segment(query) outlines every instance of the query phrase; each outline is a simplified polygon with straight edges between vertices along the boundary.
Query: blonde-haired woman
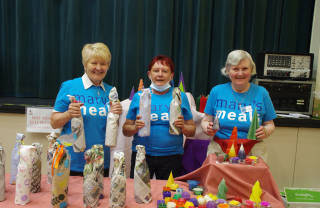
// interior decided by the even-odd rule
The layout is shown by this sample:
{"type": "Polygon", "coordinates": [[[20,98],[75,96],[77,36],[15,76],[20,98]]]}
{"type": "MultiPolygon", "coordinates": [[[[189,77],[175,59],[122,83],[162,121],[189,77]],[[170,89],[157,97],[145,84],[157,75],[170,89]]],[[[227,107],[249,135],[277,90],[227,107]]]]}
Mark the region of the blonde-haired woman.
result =
{"type": "MultiPolygon", "coordinates": [[[[71,133],[71,119],[83,115],[84,128],[86,141],[86,149],[90,149],[95,144],[102,144],[104,147],[104,173],[107,177],[109,172],[110,151],[109,147],[104,146],[108,107],[109,97],[109,92],[113,88],[102,81],[106,75],[111,63],[111,54],[108,47],[102,43],[95,43],[93,44],[87,44],[83,47],[82,54],[82,61],[84,68],[84,75],[81,77],[63,82],[60,88],[51,117],[51,124],[54,129],[58,128],[62,128],[61,136],[62,135],[71,133]],[[73,95],[80,103],[70,103],[67,95],[73,95]]],[[[66,147],[71,154],[71,168],[70,175],[74,176],[79,175],[83,175],[83,171],[85,162],[84,157],[84,152],[80,153],[75,153],[72,147],[66,147]]],[[[110,111],[117,114],[122,114],[122,108],[120,103],[115,103],[111,105],[110,111]]]]}
{"type": "Polygon", "coordinates": [[[252,75],[256,73],[256,66],[248,52],[241,50],[235,50],[228,55],[225,67],[221,70],[222,74],[230,78],[231,82],[215,86],[211,91],[205,110],[205,116],[202,121],[201,125],[204,132],[208,135],[215,137],[209,144],[207,154],[214,153],[220,153],[225,152],[232,130],[236,125],[238,132],[238,148],[243,142],[246,153],[252,155],[261,157],[266,163],[267,159],[267,148],[265,143],[263,140],[271,135],[275,128],[273,119],[277,117],[271,100],[269,94],[265,88],[256,85],[249,82],[252,75]],[[247,135],[255,109],[257,110],[260,127],[256,131],[256,135],[259,140],[248,140],[247,135]],[[217,114],[221,125],[220,130],[212,130],[213,123],[212,121],[217,114]]]}

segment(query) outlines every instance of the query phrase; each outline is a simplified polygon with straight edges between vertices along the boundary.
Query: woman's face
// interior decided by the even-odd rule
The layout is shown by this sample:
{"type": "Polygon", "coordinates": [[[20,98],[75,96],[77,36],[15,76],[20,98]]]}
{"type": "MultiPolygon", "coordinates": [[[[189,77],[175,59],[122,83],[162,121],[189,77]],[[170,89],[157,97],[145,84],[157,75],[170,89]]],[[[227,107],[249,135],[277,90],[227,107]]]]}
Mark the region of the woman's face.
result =
{"type": "Polygon", "coordinates": [[[156,62],[152,67],[150,71],[148,71],[148,75],[150,79],[151,77],[152,82],[158,86],[162,86],[166,84],[168,82],[172,80],[174,73],[171,73],[171,69],[166,65],[162,65],[161,63],[156,62]]]}
{"type": "Polygon", "coordinates": [[[242,59],[238,65],[231,65],[229,69],[228,70],[228,74],[230,78],[233,85],[237,87],[245,87],[249,82],[249,80],[251,76],[252,70],[249,59],[244,59],[243,61],[242,59]]]}
{"type": "Polygon", "coordinates": [[[85,67],[84,67],[87,74],[89,78],[92,82],[95,85],[99,85],[100,83],[106,75],[110,65],[110,62],[106,62],[105,60],[92,57],[87,62],[85,67]]]}

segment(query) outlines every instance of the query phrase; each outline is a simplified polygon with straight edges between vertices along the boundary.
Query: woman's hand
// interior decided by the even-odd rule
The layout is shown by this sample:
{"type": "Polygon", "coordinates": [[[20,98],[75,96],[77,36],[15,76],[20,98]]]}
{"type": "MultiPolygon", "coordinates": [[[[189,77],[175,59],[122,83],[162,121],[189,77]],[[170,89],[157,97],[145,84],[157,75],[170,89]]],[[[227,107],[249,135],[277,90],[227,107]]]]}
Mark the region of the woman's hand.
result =
{"type": "Polygon", "coordinates": [[[120,102],[111,103],[113,102],[111,100],[110,103],[111,108],[110,110],[112,113],[121,115],[122,113],[122,106],[120,102]]]}
{"type": "Polygon", "coordinates": [[[213,127],[213,122],[208,122],[207,129],[207,135],[210,136],[214,136],[218,130],[214,129],[212,129],[213,127]]]}
{"type": "Polygon", "coordinates": [[[184,120],[184,116],[183,115],[179,115],[178,117],[174,122],[176,127],[180,128],[181,130],[181,132],[184,128],[184,124],[185,124],[184,120]]]}
{"type": "Polygon", "coordinates": [[[262,139],[266,138],[265,129],[265,127],[264,126],[260,126],[256,131],[256,134],[255,134],[258,139],[262,139]]]}
{"type": "Polygon", "coordinates": [[[136,118],[135,124],[135,128],[137,131],[145,126],[145,125],[144,121],[138,119],[141,119],[142,116],[141,115],[137,115],[136,118]]]}
{"type": "Polygon", "coordinates": [[[72,118],[81,116],[81,111],[80,107],[84,105],[84,103],[70,103],[68,109],[68,111],[67,111],[69,119],[73,119],[72,118]]]}

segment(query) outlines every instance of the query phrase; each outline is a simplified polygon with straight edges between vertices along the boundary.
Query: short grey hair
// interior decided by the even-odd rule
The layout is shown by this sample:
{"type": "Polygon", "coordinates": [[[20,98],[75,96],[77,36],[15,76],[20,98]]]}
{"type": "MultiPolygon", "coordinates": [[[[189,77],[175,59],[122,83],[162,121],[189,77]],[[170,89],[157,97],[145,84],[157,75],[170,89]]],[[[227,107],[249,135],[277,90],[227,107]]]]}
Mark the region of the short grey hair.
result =
{"type": "Polygon", "coordinates": [[[221,72],[223,76],[229,77],[228,73],[226,72],[231,68],[229,67],[233,65],[237,65],[243,60],[248,59],[250,62],[251,70],[252,68],[251,76],[255,74],[256,74],[256,66],[252,59],[251,55],[245,51],[243,50],[235,50],[231,52],[228,55],[225,65],[225,67],[221,69],[221,72]]]}

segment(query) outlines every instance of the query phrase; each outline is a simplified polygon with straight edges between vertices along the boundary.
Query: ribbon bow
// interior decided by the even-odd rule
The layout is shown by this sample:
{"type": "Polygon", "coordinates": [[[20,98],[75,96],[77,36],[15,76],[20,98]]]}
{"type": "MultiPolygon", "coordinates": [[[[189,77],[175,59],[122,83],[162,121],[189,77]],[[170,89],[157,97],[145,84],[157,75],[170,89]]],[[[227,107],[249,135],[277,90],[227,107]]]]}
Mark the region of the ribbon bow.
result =
{"type": "Polygon", "coordinates": [[[52,177],[54,174],[54,168],[57,169],[58,169],[58,166],[61,158],[62,158],[64,151],[64,147],[63,145],[59,145],[55,152],[54,157],[53,155],[52,166],[52,177]],[[56,157],[57,155],[57,159],[56,157]]]}

